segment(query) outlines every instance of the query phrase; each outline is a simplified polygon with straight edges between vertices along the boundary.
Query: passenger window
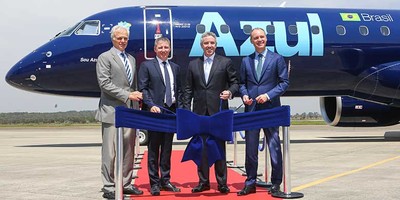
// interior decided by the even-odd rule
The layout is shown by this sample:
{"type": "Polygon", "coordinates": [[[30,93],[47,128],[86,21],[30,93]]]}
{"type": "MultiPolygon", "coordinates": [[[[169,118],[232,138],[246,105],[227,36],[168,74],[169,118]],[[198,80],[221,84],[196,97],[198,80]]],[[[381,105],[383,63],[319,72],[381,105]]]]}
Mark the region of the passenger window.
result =
{"type": "Polygon", "coordinates": [[[345,35],[346,33],[346,28],[342,25],[337,25],[336,27],[336,31],[338,35],[345,35]]]}
{"type": "Polygon", "coordinates": [[[267,25],[266,30],[267,34],[272,35],[276,34],[275,33],[275,29],[274,25],[267,25]]]}
{"type": "Polygon", "coordinates": [[[295,25],[289,25],[289,33],[292,35],[297,35],[298,31],[297,30],[297,26],[295,25]]]}
{"type": "Polygon", "coordinates": [[[203,34],[205,31],[205,25],[201,24],[197,24],[199,25],[196,25],[196,29],[197,33],[203,34]]]}
{"type": "Polygon", "coordinates": [[[221,24],[220,29],[223,34],[225,34],[229,33],[230,29],[228,25],[222,25],[221,24]]]}
{"type": "Polygon", "coordinates": [[[250,25],[244,25],[243,27],[243,31],[246,35],[250,35],[252,30],[252,26],[250,25]]]}
{"type": "Polygon", "coordinates": [[[100,31],[100,21],[96,20],[91,20],[89,21],[84,21],[81,25],[75,32],[76,35],[98,35],[100,31]]]}
{"type": "Polygon", "coordinates": [[[359,29],[360,34],[364,36],[367,36],[369,33],[368,27],[364,26],[360,26],[359,29]]]}
{"type": "Polygon", "coordinates": [[[390,35],[390,31],[389,27],[385,26],[381,26],[380,30],[382,35],[385,36],[389,36],[390,35]]]}
{"type": "Polygon", "coordinates": [[[312,27],[311,25],[311,30],[312,34],[319,34],[320,32],[320,28],[318,26],[314,25],[312,27]]]}

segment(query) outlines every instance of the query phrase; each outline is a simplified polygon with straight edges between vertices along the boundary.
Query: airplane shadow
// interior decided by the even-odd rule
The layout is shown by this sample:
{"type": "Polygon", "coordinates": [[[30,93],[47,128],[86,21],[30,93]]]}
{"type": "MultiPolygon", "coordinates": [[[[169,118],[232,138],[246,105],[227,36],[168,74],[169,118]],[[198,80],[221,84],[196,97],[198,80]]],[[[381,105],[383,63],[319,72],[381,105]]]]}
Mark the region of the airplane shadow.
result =
{"type": "Polygon", "coordinates": [[[347,143],[352,142],[350,143],[367,142],[387,142],[383,136],[348,136],[342,137],[344,136],[340,136],[336,137],[318,137],[321,139],[302,140],[291,140],[290,143],[335,143],[347,143]]]}
{"type": "MultiPolygon", "coordinates": [[[[320,143],[344,143],[371,142],[400,142],[400,140],[388,140],[386,139],[382,136],[339,136],[337,137],[318,137],[321,139],[299,140],[291,140],[290,143],[295,144],[320,143]]],[[[79,143],[75,144],[49,144],[33,145],[29,145],[15,146],[18,147],[70,147],[74,148],[79,147],[100,147],[103,145],[100,143],[79,143]]],[[[186,145],[189,143],[186,141],[176,141],[172,144],[175,145],[186,145]]],[[[237,144],[245,144],[245,141],[238,141],[237,144]]]]}

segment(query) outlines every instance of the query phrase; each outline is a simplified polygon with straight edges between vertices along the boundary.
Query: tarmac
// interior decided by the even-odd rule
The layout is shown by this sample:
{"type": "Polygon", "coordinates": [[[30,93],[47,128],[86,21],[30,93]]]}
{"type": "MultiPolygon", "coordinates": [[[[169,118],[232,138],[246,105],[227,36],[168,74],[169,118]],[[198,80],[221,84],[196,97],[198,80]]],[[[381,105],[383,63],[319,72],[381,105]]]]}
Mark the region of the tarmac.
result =
{"type": "MultiPolygon", "coordinates": [[[[298,192],[305,195],[302,199],[313,200],[338,199],[361,200],[371,199],[390,200],[400,199],[399,195],[400,183],[400,142],[393,140],[385,140],[384,136],[385,132],[400,131],[400,125],[388,127],[368,128],[344,128],[321,125],[317,126],[301,125],[289,127],[290,143],[290,179],[291,192],[298,192]]],[[[0,177],[1,199],[58,200],[76,200],[102,199],[100,190],[102,186],[100,175],[100,166],[101,134],[100,127],[79,128],[75,127],[65,127],[63,128],[0,128],[0,177]]],[[[244,144],[238,133],[238,140],[236,156],[234,160],[234,144],[227,144],[227,160],[239,167],[244,165],[244,144]]],[[[265,175],[265,152],[260,152],[259,173],[265,175]]],[[[179,150],[185,149],[187,141],[175,141],[173,148],[179,150]]],[[[244,168],[233,168],[239,173],[243,173],[244,168]]],[[[141,146],[139,151],[144,152],[147,147],[141,146]]],[[[242,198],[251,200],[251,195],[242,198]]],[[[261,181],[265,180],[265,176],[260,176],[261,181]]],[[[194,177],[197,172],[193,172],[194,177]]]]}

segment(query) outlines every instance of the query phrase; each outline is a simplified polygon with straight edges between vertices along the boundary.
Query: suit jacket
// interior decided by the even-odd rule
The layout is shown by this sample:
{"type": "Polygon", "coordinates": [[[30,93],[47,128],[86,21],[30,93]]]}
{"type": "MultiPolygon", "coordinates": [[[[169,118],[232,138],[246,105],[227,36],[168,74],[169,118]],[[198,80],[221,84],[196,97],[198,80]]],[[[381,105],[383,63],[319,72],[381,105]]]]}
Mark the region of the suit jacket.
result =
{"type": "Polygon", "coordinates": [[[132,85],[129,84],[127,76],[124,65],[114,49],[112,47],[110,50],[103,53],[99,56],[97,61],[96,68],[97,77],[99,86],[101,90],[101,95],[99,105],[95,118],[101,122],[115,124],[115,106],[122,106],[131,107],[136,109],[140,108],[138,102],[129,100],[129,96],[130,92],[137,90],[137,83],[136,62],[134,57],[126,53],[129,61],[132,67],[133,81],[132,85]]]}
{"type": "MultiPolygon", "coordinates": [[[[210,72],[208,82],[206,83],[204,72],[204,57],[198,58],[190,62],[188,67],[186,85],[184,91],[184,105],[185,109],[190,109],[192,97],[193,99],[193,112],[194,112],[200,115],[206,115],[207,111],[210,116],[220,111],[220,93],[225,90],[229,90],[234,95],[239,89],[237,73],[232,63],[231,59],[216,54],[213,61],[210,72]]],[[[228,109],[228,101],[222,101],[222,109],[228,109]]]]}
{"type": "MultiPolygon", "coordinates": [[[[139,84],[138,82],[139,89],[143,94],[143,102],[149,110],[153,105],[164,106],[165,99],[164,101],[166,90],[164,79],[157,59],[152,59],[154,60],[145,61],[141,63],[138,76],[139,78],[139,84]]],[[[177,107],[181,107],[181,103],[180,99],[182,95],[182,91],[180,85],[180,80],[177,78],[180,70],[180,67],[176,64],[170,61],[168,61],[171,67],[173,75],[174,84],[175,98],[177,107]]]]}
{"type": "MultiPolygon", "coordinates": [[[[255,57],[255,53],[252,54],[242,59],[241,67],[240,80],[240,90],[241,96],[247,95],[255,101],[256,97],[262,94],[268,94],[270,101],[263,104],[257,104],[256,110],[271,108],[276,107],[281,105],[280,100],[280,96],[285,92],[289,85],[288,70],[287,66],[282,56],[278,54],[271,51],[267,50],[266,57],[263,66],[260,80],[257,80],[257,77],[254,63],[255,57]]],[[[245,110],[250,111],[253,107],[246,105],[245,110]]]]}

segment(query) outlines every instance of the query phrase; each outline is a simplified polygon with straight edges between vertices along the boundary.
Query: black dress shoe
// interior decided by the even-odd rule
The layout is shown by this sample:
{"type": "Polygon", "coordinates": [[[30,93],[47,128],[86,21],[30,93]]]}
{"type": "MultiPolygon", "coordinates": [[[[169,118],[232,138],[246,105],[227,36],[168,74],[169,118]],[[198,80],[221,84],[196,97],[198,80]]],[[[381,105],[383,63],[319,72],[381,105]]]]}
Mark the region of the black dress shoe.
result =
{"type": "Polygon", "coordinates": [[[218,188],[218,190],[220,193],[227,194],[231,191],[230,190],[227,185],[219,185],[218,188]]]}
{"type": "Polygon", "coordinates": [[[243,189],[238,192],[237,191],[237,196],[242,196],[247,195],[252,193],[256,193],[256,187],[254,186],[245,186],[243,189]]]}
{"type": "Polygon", "coordinates": [[[198,185],[192,189],[192,193],[202,192],[208,190],[210,190],[210,185],[208,184],[209,185],[205,184],[200,184],[198,185]]]}
{"type": "Polygon", "coordinates": [[[152,196],[159,196],[160,194],[160,189],[158,185],[155,185],[151,186],[150,192],[152,196]]]}
{"type": "Polygon", "coordinates": [[[169,182],[166,184],[161,186],[161,190],[168,191],[176,192],[180,192],[181,190],[181,189],[176,187],[176,186],[169,182]]]}
{"type": "Polygon", "coordinates": [[[115,199],[115,193],[113,192],[104,192],[102,196],[103,198],[108,199],[115,199]]]}
{"type": "Polygon", "coordinates": [[[272,194],[277,193],[281,192],[280,191],[280,185],[276,184],[273,184],[269,190],[268,193],[272,194]]]}
{"type": "Polygon", "coordinates": [[[142,192],[144,191],[140,190],[134,186],[132,185],[127,186],[129,187],[124,188],[123,193],[125,194],[140,195],[144,193],[142,192]]]}

